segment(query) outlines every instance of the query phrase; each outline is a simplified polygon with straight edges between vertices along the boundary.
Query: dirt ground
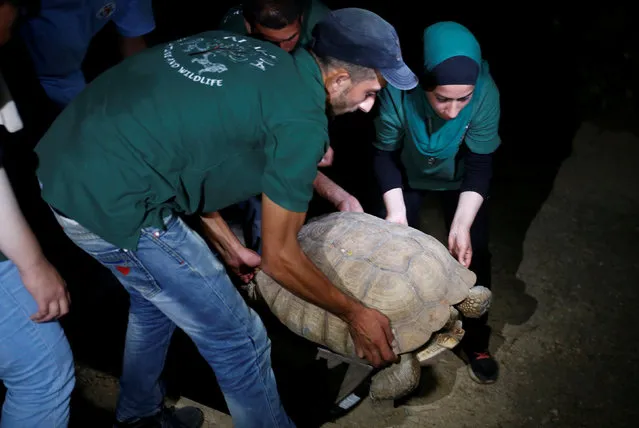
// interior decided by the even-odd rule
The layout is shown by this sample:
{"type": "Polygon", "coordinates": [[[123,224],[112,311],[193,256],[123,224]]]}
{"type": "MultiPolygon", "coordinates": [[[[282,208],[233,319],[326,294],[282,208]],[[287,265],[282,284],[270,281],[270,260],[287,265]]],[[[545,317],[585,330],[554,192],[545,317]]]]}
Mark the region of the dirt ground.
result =
{"type": "MultiPolygon", "coordinates": [[[[407,13],[413,6],[383,2],[378,6],[396,21],[403,43],[416,45],[426,22],[454,16],[477,30],[502,95],[504,147],[499,150],[491,203],[494,301],[490,321],[493,331],[491,347],[501,366],[501,377],[495,385],[482,386],[470,381],[464,363],[452,353],[445,354],[433,368],[424,369],[419,390],[393,408],[375,408],[369,399],[333,423],[320,421],[335,378],[314,361],[314,346],[283,331],[262,312],[273,341],[273,364],[284,403],[302,427],[618,427],[636,427],[639,410],[637,334],[632,317],[639,301],[639,263],[635,244],[639,236],[639,168],[639,116],[615,115],[614,121],[582,123],[573,129],[570,116],[586,110],[590,118],[637,107],[637,40],[633,16],[620,6],[603,9],[543,8],[528,11],[533,17],[504,20],[492,10],[434,4],[428,14],[407,13]],[[519,45],[515,51],[503,41],[504,35],[519,45]],[[531,61],[553,66],[541,71],[531,61]],[[571,100],[571,90],[578,94],[576,103],[571,100]]],[[[77,386],[72,406],[72,427],[92,428],[111,427],[118,391],[117,377],[126,325],[126,294],[103,269],[60,236],[40,235],[48,257],[58,265],[70,288],[75,306],[63,322],[77,361],[77,386]]],[[[212,373],[189,342],[178,333],[169,353],[166,373],[171,399],[184,406],[190,399],[224,412],[224,404],[212,373]]],[[[159,40],[168,40],[208,28],[232,2],[186,2],[177,8],[170,2],[156,2],[159,40]]],[[[119,60],[115,41],[107,34],[87,56],[88,78],[119,60]]],[[[443,222],[435,201],[427,201],[423,214],[422,230],[444,239],[443,222]]],[[[231,427],[229,417],[219,412],[206,413],[208,427],[231,427]]],[[[333,6],[354,3],[367,8],[377,1],[358,2],[326,2],[333,6]]]]}
{"type": "MultiPolygon", "coordinates": [[[[532,165],[513,161],[496,175],[492,204],[492,245],[494,261],[494,299],[490,322],[493,328],[492,350],[501,365],[501,377],[495,385],[483,386],[471,382],[462,360],[449,352],[432,368],[424,369],[421,385],[411,397],[392,408],[377,408],[367,399],[352,411],[326,427],[604,427],[635,427],[639,411],[633,400],[639,396],[636,339],[632,316],[638,302],[639,264],[635,247],[639,236],[639,170],[635,167],[639,154],[639,138],[636,134],[583,123],[574,137],[571,155],[559,165],[532,165]]],[[[78,395],[96,410],[83,421],[91,420],[90,426],[99,426],[97,411],[109,416],[117,396],[117,381],[111,376],[81,367],[78,374],[78,395]]],[[[422,229],[443,239],[442,220],[435,205],[424,206],[422,229]]],[[[209,426],[231,426],[227,416],[216,413],[209,415],[209,426]]]]}
{"type": "MultiPolygon", "coordinates": [[[[626,132],[611,132],[591,124],[583,124],[574,139],[573,154],[561,166],[550,194],[528,228],[521,249],[511,248],[496,229],[510,230],[511,216],[518,209],[505,201],[495,202],[493,227],[496,237],[493,242],[495,266],[494,295],[491,323],[494,328],[492,348],[501,366],[501,377],[495,385],[481,386],[471,381],[462,362],[450,352],[422,382],[422,389],[404,405],[391,412],[378,413],[367,402],[338,422],[338,426],[414,427],[535,427],[546,426],[569,427],[635,427],[639,411],[634,401],[639,395],[636,343],[637,333],[632,327],[632,313],[638,302],[638,267],[636,245],[639,234],[639,170],[635,167],[639,154],[639,137],[626,132]],[[519,265],[512,264],[518,256],[522,253],[519,265]]],[[[428,209],[424,220],[428,224],[436,216],[428,209]]]]}

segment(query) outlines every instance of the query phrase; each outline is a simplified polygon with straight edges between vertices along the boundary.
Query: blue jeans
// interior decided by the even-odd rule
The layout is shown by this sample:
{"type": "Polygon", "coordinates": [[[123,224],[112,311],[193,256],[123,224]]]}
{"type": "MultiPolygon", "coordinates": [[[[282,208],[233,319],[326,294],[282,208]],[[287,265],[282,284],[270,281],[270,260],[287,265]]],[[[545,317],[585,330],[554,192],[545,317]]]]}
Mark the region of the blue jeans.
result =
{"type": "Polygon", "coordinates": [[[23,284],[16,267],[11,261],[2,261],[0,265],[0,378],[8,388],[0,419],[0,428],[47,427],[64,427],[68,426],[70,396],[75,384],[73,357],[71,349],[59,322],[36,323],[30,320],[30,316],[37,312],[37,304],[23,284]]]}
{"type": "Polygon", "coordinates": [[[236,204],[237,212],[231,218],[227,219],[229,222],[233,222],[241,224],[243,232],[246,247],[256,252],[261,255],[262,246],[261,233],[261,211],[262,205],[260,196],[254,196],[244,201],[236,204]]]}
{"type": "Polygon", "coordinates": [[[292,423],[282,406],[271,366],[270,341],[259,316],[249,308],[231,282],[222,263],[212,254],[204,240],[175,215],[165,219],[165,228],[144,228],[136,251],[121,249],[107,242],[72,220],[56,215],[67,236],[77,245],[105,266],[119,279],[130,295],[130,305],[122,374],[116,416],[120,421],[152,415],[160,409],[164,396],[160,380],[170,340],[176,326],[185,331],[214,371],[236,427],[293,427],[292,423]]]}

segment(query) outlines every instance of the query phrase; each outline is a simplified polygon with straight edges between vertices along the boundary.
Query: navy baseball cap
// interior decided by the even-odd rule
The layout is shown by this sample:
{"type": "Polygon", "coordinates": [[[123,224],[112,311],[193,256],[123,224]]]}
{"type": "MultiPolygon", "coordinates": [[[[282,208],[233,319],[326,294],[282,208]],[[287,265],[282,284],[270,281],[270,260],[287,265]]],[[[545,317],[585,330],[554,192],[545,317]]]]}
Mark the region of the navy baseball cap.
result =
{"type": "Polygon", "coordinates": [[[399,39],[393,26],[376,14],[368,10],[357,8],[344,8],[332,11],[316,24],[312,32],[314,40],[311,45],[312,51],[321,56],[326,56],[361,66],[378,70],[389,84],[401,90],[413,89],[418,83],[418,78],[403,61],[399,39]]]}

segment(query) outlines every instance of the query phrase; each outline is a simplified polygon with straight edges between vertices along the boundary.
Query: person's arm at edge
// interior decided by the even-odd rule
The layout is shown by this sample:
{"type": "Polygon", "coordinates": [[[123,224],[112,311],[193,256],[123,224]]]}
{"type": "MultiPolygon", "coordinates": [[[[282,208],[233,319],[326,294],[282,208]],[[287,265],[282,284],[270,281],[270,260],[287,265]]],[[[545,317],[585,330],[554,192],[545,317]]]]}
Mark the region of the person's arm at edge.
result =
{"type": "Polygon", "coordinates": [[[4,168],[0,167],[0,251],[16,265],[25,286],[32,295],[38,304],[38,312],[32,315],[31,319],[37,322],[45,322],[64,315],[69,311],[69,298],[64,281],[45,257],[39,244],[22,213],[14,194],[8,177],[4,168]]]}

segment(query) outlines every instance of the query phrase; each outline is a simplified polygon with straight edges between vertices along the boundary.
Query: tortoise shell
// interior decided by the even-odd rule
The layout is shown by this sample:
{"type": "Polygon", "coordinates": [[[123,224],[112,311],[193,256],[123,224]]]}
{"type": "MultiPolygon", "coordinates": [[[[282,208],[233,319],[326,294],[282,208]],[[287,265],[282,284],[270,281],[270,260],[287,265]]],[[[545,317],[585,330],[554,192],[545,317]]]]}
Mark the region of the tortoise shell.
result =
{"type": "MultiPolygon", "coordinates": [[[[360,213],[336,212],[315,219],[302,227],[298,236],[301,247],[307,255],[335,286],[370,307],[377,309],[389,317],[401,353],[411,352],[425,344],[434,332],[439,331],[450,319],[450,307],[465,299],[476,280],[475,274],[458,263],[438,240],[416,229],[391,223],[368,214],[360,213]]],[[[296,334],[344,355],[356,355],[347,324],[332,314],[292,294],[263,272],[259,272],[255,279],[258,291],[277,318],[296,334]]]]}

